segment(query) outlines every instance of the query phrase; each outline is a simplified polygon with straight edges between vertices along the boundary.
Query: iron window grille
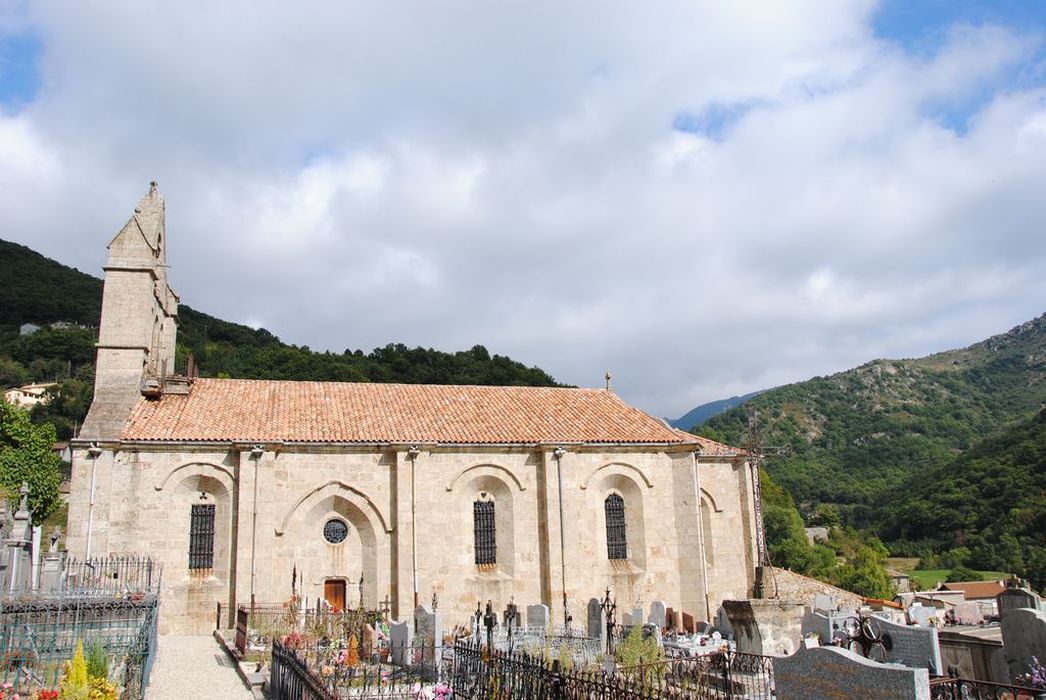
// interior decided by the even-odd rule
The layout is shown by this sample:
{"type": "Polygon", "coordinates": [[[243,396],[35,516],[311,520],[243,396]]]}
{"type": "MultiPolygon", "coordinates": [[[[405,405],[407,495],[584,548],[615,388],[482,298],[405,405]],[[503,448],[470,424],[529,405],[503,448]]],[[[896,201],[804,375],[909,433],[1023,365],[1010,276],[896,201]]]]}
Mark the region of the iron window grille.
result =
{"type": "Polygon", "coordinates": [[[191,514],[189,564],[189,569],[208,569],[213,568],[213,559],[215,524],[215,504],[193,504],[191,514]]]}
{"type": "Polygon", "coordinates": [[[474,523],[475,561],[476,565],[491,565],[496,564],[496,538],[495,515],[495,505],[493,501],[476,500],[474,504],[474,523]]]}
{"type": "Polygon", "coordinates": [[[627,546],[626,527],[623,498],[616,494],[612,494],[605,500],[605,511],[608,557],[611,560],[622,560],[627,559],[627,546]]]}

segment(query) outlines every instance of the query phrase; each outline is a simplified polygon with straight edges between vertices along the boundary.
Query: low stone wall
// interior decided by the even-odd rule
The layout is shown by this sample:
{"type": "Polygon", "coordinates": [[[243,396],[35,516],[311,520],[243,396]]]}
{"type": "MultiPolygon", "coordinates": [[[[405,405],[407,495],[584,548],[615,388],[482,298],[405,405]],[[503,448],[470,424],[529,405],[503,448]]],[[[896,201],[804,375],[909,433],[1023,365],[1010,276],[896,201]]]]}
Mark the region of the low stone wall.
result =
{"type": "Polygon", "coordinates": [[[770,597],[775,595],[775,581],[777,597],[786,600],[799,601],[813,607],[815,597],[819,595],[825,595],[833,598],[837,607],[844,609],[856,609],[864,603],[861,596],[829,584],[796,573],[786,569],[774,567],[772,571],[772,575],[766,582],[766,595],[770,597]]]}

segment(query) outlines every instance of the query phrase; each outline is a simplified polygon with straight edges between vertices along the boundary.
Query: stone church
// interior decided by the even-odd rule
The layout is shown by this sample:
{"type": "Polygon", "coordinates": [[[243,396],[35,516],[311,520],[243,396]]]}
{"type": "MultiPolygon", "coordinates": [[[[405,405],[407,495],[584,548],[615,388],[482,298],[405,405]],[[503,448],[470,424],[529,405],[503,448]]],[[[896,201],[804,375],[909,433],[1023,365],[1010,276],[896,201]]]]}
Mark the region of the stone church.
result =
{"type": "Polygon", "coordinates": [[[178,298],[167,284],[165,202],[153,183],[122,230],[109,242],[97,355],[94,402],[74,447],[68,547],[75,556],[149,555],[163,562],[161,631],[199,634],[213,629],[216,607],[287,601],[295,580],[299,593],[341,607],[390,601],[393,616],[407,619],[418,602],[428,603],[436,593],[446,623],[465,623],[479,601],[547,604],[560,624],[566,611],[582,626],[586,602],[609,587],[625,610],[636,601],[662,600],[701,619],[714,617],[721,601],[751,595],[757,556],[752,468],[741,451],[673,429],[625,403],[609,389],[418,385],[198,378],[174,372],[178,298]]]}

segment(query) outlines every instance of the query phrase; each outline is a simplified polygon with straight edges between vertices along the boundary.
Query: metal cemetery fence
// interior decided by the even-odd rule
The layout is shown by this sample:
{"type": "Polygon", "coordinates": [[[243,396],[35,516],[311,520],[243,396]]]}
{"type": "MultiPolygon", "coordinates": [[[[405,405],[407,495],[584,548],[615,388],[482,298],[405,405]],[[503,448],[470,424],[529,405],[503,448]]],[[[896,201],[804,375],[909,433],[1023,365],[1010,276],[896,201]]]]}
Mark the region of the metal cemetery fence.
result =
{"type": "MultiPolygon", "coordinates": [[[[235,645],[242,658],[246,655],[250,647],[268,647],[273,641],[294,633],[301,633],[310,639],[346,640],[354,636],[362,649],[364,641],[364,629],[367,624],[376,629],[385,620],[387,613],[382,610],[352,609],[335,611],[329,608],[308,608],[304,610],[293,605],[280,603],[237,607],[235,623],[235,645]]],[[[220,606],[216,616],[220,623],[222,615],[220,606]]]]}
{"type": "Polygon", "coordinates": [[[0,601],[0,681],[11,684],[15,690],[24,692],[57,687],[66,662],[72,658],[78,642],[83,642],[85,650],[93,643],[100,643],[109,659],[110,679],[124,688],[122,697],[140,699],[144,694],[156,648],[160,570],[151,560],[135,558],[116,558],[81,562],[70,561],[64,570],[63,584],[47,594],[10,596],[0,601]]]}
{"type": "Polygon", "coordinates": [[[686,659],[677,659],[620,669],[611,675],[598,670],[583,670],[563,667],[558,660],[552,662],[522,653],[508,653],[474,644],[459,642],[454,649],[454,664],[451,678],[455,699],[476,700],[494,697],[518,700],[556,700],[569,698],[573,700],[676,700],[754,698],[773,698],[772,662],[769,657],[722,652],[686,659]]]}
{"type": "Polygon", "coordinates": [[[440,656],[437,663],[433,658],[433,649],[409,648],[405,651],[409,663],[402,666],[380,663],[360,663],[353,665],[344,662],[343,649],[314,646],[297,650],[274,638],[272,645],[272,651],[268,692],[273,700],[416,700],[421,687],[440,685],[443,674],[453,667],[453,658],[440,656]]]}
{"type": "Polygon", "coordinates": [[[49,597],[73,595],[82,596],[110,596],[119,595],[131,597],[151,593],[158,594],[161,578],[161,566],[150,559],[143,557],[112,557],[82,560],[70,559],[65,564],[62,582],[57,591],[40,594],[49,597]]]}
{"type": "Polygon", "coordinates": [[[1046,695],[1046,690],[1039,690],[1012,685],[994,683],[990,682],[952,678],[937,678],[930,681],[931,700],[1038,700],[1046,695]]]}
{"type": "Polygon", "coordinates": [[[774,697],[773,672],[773,657],[741,653],[729,650],[722,650],[698,656],[672,658],[661,661],[618,668],[616,673],[639,683],[642,687],[660,689],[670,688],[701,692],[697,697],[768,699],[774,697]]]}

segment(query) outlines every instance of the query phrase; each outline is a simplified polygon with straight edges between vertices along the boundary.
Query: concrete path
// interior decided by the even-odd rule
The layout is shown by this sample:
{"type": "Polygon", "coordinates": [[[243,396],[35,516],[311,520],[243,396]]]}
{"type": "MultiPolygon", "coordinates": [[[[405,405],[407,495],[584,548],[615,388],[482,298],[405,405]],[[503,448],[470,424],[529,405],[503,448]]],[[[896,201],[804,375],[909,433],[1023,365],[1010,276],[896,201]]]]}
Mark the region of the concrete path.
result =
{"type": "Polygon", "coordinates": [[[209,636],[159,636],[158,652],[144,700],[185,700],[189,698],[204,700],[253,700],[253,694],[246,687],[239,676],[232,661],[213,637],[209,636]]]}

